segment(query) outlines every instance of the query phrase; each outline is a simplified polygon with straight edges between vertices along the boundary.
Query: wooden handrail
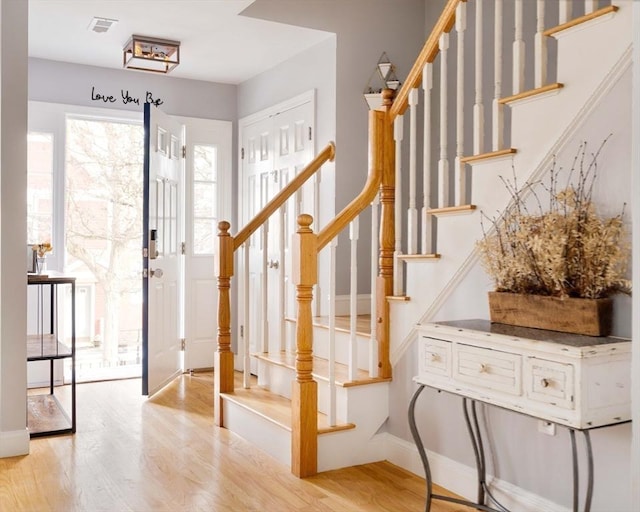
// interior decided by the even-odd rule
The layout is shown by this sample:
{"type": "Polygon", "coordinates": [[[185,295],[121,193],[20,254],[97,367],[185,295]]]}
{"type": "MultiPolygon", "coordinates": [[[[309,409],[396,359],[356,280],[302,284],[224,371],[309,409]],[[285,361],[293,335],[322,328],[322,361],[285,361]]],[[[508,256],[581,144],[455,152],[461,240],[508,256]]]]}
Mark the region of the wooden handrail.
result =
{"type": "Polygon", "coordinates": [[[423,69],[426,64],[434,61],[439,51],[439,41],[441,34],[449,32],[454,27],[456,10],[458,4],[467,0],[448,0],[448,1],[439,19],[427,40],[408,75],[406,80],[398,93],[390,110],[389,122],[393,123],[394,119],[399,115],[403,114],[408,105],[408,96],[410,90],[417,87],[421,84],[423,69]]]}
{"type": "MultiPolygon", "coordinates": [[[[320,251],[335,237],[373,201],[379,188],[383,173],[383,170],[381,166],[374,164],[370,170],[364,187],[360,193],[331,221],[318,233],[318,239],[317,250],[320,251]]],[[[371,131],[374,126],[377,118],[370,113],[369,125],[371,131]]],[[[370,145],[369,150],[371,152],[379,151],[381,149],[370,145]]],[[[381,158],[370,158],[369,161],[373,163],[381,161],[381,158]]]]}
{"type": "Polygon", "coordinates": [[[234,238],[234,251],[238,249],[273,213],[285,203],[307,180],[316,173],[325,162],[334,160],[335,156],[335,144],[331,141],[316,157],[277,194],[262,208],[263,209],[239,231],[234,238]]]}

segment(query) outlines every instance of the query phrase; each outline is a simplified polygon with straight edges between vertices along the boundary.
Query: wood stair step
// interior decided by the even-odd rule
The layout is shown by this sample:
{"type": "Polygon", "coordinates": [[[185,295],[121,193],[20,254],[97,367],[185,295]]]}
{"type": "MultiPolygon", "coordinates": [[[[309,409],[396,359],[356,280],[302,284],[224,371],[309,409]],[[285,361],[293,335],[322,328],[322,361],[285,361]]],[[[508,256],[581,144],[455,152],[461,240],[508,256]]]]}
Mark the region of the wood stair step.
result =
{"type": "Polygon", "coordinates": [[[468,164],[475,163],[480,161],[493,159],[500,158],[517,153],[517,151],[514,147],[505,149],[473,155],[461,158],[460,162],[464,164],[468,164]]]}
{"type": "MultiPolygon", "coordinates": [[[[256,414],[288,431],[292,431],[292,420],[291,401],[288,399],[259,387],[252,387],[248,389],[238,388],[233,392],[220,394],[222,398],[238,405],[256,414]]],[[[318,412],[318,435],[323,434],[356,428],[353,423],[346,423],[334,426],[330,426],[326,415],[318,412]]]]}
{"type": "Polygon", "coordinates": [[[395,302],[409,302],[411,299],[411,297],[404,295],[395,295],[393,296],[386,296],[386,300],[388,301],[395,302]]]}
{"type": "MultiPolygon", "coordinates": [[[[343,387],[350,387],[382,382],[387,382],[391,380],[387,378],[370,377],[367,371],[358,368],[356,381],[350,380],[348,376],[348,366],[341,363],[335,363],[335,371],[336,385],[343,387]]],[[[282,352],[276,353],[262,353],[252,354],[254,357],[272,364],[295,370],[295,355],[290,353],[282,352]]],[[[326,359],[315,356],[313,358],[313,370],[312,375],[318,380],[328,382],[329,378],[329,365],[326,359]]]]}
{"type": "MultiPolygon", "coordinates": [[[[560,83],[553,83],[537,88],[526,91],[510,96],[502,98],[498,101],[501,104],[511,104],[521,100],[548,93],[558,91],[564,87],[564,84],[560,83]]],[[[515,150],[512,151],[515,153],[515,150]]]]}
{"type": "Polygon", "coordinates": [[[446,215],[467,213],[471,213],[477,208],[476,205],[472,205],[468,205],[454,206],[451,207],[435,208],[427,210],[427,214],[437,216],[442,215],[446,215]]]}
{"type": "Polygon", "coordinates": [[[543,32],[543,36],[553,36],[558,33],[568,29],[590,21],[609,14],[614,13],[619,10],[618,6],[610,5],[579,17],[573,19],[563,24],[548,29],[543,32]]]}
{"type": "Polygon", "coordinates": [[[398,259],[406,261],[425,260],[436,260],[441,258],[441,255],[438,253],[433,253],[429,254],[404,254],[398,255],[398,259]]]}

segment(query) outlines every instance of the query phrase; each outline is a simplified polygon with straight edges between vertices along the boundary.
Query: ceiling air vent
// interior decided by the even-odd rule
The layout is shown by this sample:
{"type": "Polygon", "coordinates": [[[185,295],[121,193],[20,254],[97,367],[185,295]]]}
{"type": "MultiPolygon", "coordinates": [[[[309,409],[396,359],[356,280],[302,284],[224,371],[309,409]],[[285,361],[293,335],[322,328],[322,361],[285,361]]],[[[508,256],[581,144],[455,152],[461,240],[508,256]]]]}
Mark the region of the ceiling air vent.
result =
{"type": "Polygon", "coordinates": [[[88,30],[91,30],[97,33],[104,33],[108,31],[114,24],[118,22],[118,20],[99,17],[94,17],[88,27],[88,30]]]}

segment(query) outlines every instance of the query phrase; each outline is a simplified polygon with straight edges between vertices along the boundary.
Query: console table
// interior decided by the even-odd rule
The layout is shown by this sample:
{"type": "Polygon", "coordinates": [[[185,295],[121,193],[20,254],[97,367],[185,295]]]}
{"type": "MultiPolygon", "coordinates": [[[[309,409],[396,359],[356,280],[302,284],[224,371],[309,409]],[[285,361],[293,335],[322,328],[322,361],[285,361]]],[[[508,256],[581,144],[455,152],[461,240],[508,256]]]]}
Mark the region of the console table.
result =
{"type": "Polygon", "coordinates": [[[414,378],[419,386],[409,405],[409,424],[424,467],[427,485],[426,508],[428,512],[434,499],[454,502],[491,512],[509,512],[492,496],[486,481],[486,469],[483,441],[475,407],[478,402],[496,406],[568,428],[572,445],[573,477],[573,511],[577,512],[579,507],[578,462],[575,432],[581,432],[584,437],[587,456],[587,486],[584,502],[584,512],[590,511],[593,486],[593,459],[589,430],[631,421],[630,369],[631,340],[614,337],[592,337],[490,323],[484,320],[463,320],[452,322],[431,323],[420,326],[418,376],[414,378]],[[433,494],[429,463],[415,420],[415,403],[425,386],[457,395],[462,398],[464,416],[475,457],[478,480],[477,502],[433,494]],[[487,505],[491,500],[498,509],[487,505]]]}
{"type": "Polygon", "coordinates": [[[49,394],[28,395],[28,426],[31,438],[55,434],[76,433],[76,386],[75,363],[76,350],[75,341],[75,278],[50,271],[47,275],[28,274],[28,286],[37,286],[38,293],[37,302],[37,333],[27,336],[27,361],[49,361],[49,394]],[[54,378],[54,360],[71,359],[71,400],[70,415],[61,404],[55,395],[54,378]],[[58,297],[58,286],[70,285],[71,295],[71,311],[65,312],[70,318],[70,336],[68,344],[61,337],[58,297]],[[44,313],[46,305],[48,310],[48,314],[44,313]],[[48,304],[44,296],[48,295],[48,304]],[[48,316],[49,322],[44,321],[48,316]]]}

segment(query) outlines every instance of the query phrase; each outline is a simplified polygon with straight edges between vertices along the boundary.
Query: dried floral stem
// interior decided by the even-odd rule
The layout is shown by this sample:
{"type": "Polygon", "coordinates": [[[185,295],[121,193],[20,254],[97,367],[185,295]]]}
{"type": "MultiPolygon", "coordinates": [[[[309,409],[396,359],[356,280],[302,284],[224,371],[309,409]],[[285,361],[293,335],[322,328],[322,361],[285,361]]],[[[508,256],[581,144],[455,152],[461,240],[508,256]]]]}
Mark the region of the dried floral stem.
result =
{"type": "Polygon", "coordinates": [[[483,213],[481,221],[483,237],[478,243],[485,268],[495,281],[497,290],[565,297],[601,298],[617,292],[630,292],[630,283],[624,277],[630,253],[623,222],[624,208],[620,214],[611,218],[602,218],[597,215],[592,200],[594,184],[598,174],[598,158],[610,135],[602,143],[596,152],[587,157],[587,144],[582,142],[573,160],[565,187],[558,191],[560,170],[554,157],[549,174],[549,184],[528,182],[521,188],[517,187],[515,171],[512,181],[500,177],[511,198],[511,205],[502,213],[491,219],[483,213]],[[543,211],[541,198],[534,187],[540,186],[550,195],[548,211],[543,211]],[[532,195],[537,211],[531,212],[522,197],[525,191],[532,195]],[[494,229],[488,234],[482,219],[490,221],[494,229]]]}

